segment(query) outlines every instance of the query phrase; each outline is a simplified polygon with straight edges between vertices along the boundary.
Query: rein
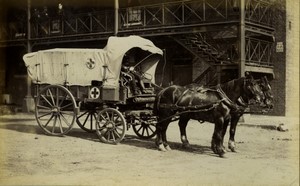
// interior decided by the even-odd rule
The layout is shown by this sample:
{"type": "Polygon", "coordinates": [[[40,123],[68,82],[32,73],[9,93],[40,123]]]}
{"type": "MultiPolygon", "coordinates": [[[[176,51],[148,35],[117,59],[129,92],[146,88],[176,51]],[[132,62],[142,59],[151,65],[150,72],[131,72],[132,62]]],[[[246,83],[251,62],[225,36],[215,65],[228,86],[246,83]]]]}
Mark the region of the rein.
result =
{"type": "MultiPolygon", "coordinates": [[[[217,102],[213,104],[212,105],[212,106],[208,108],[204,108],[210,105],[201,106],[202,109],[200,109],[200,106],[194,106],[195,109],[191,110],[184,110],[187,108],[185,107],[174,105],[174,107],[179,108],[185,109],[183,110],[185,111],[178,112],[156,123],[161,123],[170,119],[174,117],[179,116],[186,113],[204,112],[206,112],[212,110],[218,106],[222,101],[225,101],[222,99],[217,102]],[[199,107],[199,109],[197,109],[195,108],[199,107]]],[[[170,105],[172,104],[160,104],[163,106],[159,108],[170,108],[170,105]]],[[[171,122],[179,120],[179,118],[175,118],[170,121],[171,122]]]]}

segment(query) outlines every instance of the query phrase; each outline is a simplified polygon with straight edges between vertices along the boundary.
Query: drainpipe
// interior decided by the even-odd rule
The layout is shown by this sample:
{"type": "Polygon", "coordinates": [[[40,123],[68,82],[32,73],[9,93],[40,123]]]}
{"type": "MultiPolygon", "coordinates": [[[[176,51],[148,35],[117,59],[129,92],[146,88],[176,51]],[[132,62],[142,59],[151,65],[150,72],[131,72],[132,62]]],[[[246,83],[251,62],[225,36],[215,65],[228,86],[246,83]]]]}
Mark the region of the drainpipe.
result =
{"type": "Polygon", "coordinates": [[[245,52],[245,33],[245,0],[240,0],[240,23],[239,27],[240,37],[240,55],[239,72],[239,77],[244,77],[245,75],[245,63],[246,59],[245,52]]]}
{"type": "Polygon", "coordinates": [[[114,31],[114,35],[117,36],[118,32],[119,21],[118,18],[119,14],[118,16],[119,6],[119,0],[115,0],[114,3],[114,8],[115,12],[114,10],[115,16],[115,24],[114,31]]]}
{"type": "MultiPolygon", "coordinates": [[[[27,75],[26,81],[27,89],[27,93],[23,101],[23,105],[22,110],[24,112],[29,112],[34,110],[34,101],[31,94],[31,80],[28,74],[27,75]]],[[[31,27],[30,23],[31,13],[30,11],[31,7],[31,0],[27,0],[27,53],[29,53],[32,51],[31,40],[30,42],[31,36],[31,27]]]]}

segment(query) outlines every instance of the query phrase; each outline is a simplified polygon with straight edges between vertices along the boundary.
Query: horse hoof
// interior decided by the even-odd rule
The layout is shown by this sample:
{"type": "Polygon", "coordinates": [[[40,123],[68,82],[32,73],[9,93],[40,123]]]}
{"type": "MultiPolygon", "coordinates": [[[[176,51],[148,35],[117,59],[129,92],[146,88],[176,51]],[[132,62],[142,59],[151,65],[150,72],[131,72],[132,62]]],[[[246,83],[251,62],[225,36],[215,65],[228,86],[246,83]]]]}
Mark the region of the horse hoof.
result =
{"type": "Polygon", "coordinates": [[[234,148],[230,148],[231,152],[238,153],[238,151],[234,148]]]}
{"type": "Polygon", "coordinates": [[[225,151],[222,149],[218,149],[218,153],[216,154],[220,155],[218,156],[224,158],[225,157],[224,154],[225,156],[225,151]]]}
{"type": "Polygon", "coordinates": [[[226,158],[225,153],[222,153],[218,155],[220,156],[218,157],[222,158],[226,158]]]}
{"type": "Polygon", "coordinates": [[[215,144],[212,144],[211,147],[212,151],[216,154],[219,154],[217,152],[217,148],[215,144]]]}
{"type": "Polygon", "coordinates": [[[228,147],[232,152],[236,152],[235,148],[236,146],[235,147],[235,142],[230,140],[228,143],[228,147]]]}
{"type": "Polygon", "coordinates": [[[166,152],[168,150],[163,146],[165,145],[162,144],[158,145],[158,150],[161,151],[166,152]]]}
{"type": "Polygon", "coordinates": [[[228,147],[231,151],[232,152],[238,153],[237,152],[237,151],[235,147],[233,146],[228,146],[228,147]]]}
{"type": "Polygon", "coordinates": [[[165,148],[167,151],[171,151],[172,150],[169,145],[166,145],[165,148]]]}

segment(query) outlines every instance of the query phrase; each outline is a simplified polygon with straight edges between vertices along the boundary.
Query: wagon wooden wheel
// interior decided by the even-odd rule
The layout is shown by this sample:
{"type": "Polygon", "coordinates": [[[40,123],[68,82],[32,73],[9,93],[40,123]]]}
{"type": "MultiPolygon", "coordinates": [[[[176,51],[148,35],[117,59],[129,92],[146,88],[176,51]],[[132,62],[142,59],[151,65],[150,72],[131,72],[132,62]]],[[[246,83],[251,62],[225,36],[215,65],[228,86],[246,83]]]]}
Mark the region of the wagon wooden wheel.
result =
{"type": "Polygon", "coordinates": [[[111,108],[106,108],[99,112],[98,114],[96,126],[96,132],[99,138],[102,142],[108,143],[115,144],[119,143],[123,139],[125,135],[125,131],[127,130],[126,122],[124,116],[118,110],[111,108]]]}
{"type": "Polygon", "coordinates": [[[156,128],[155,123],[154,123],[157,120],[153,119],[154,122],[153,123],[151,119],[151,118],[146,119],[148,120],[141,120],[133,125],[133,129],[136,135],[141,138],[144,139],[149,139],[155,136],[156,134],[156,128]]]}
{"type": "Polygon", "coordinates": [[[49,135],[60,136],[67,134],[72,128],[76,118],[76,103],[74,98],[68,89],[60,85],[48,85],[41,90],[36,98],[35,109],[35,116],[38,124],[45,133],[49,135]]]}
{"type": "Polygon", "coordinates": [[[84,130],[90,133],[95,132],[96,130],[97,112],[97,110],[95,109],[90,109],[83,112],[78,115],[76,121],[79,126],[84,130]]]}

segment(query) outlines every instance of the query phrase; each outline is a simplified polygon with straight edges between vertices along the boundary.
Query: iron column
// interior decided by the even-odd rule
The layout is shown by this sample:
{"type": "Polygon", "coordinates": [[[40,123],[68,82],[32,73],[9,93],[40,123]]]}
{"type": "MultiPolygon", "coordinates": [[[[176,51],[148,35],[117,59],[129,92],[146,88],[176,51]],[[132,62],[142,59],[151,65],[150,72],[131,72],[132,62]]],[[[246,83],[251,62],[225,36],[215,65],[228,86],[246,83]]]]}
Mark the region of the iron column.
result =
{"type": "Polygon", "coordinates": [[[115,24],[114,31],[114,35],[117,36],[118,32],[119,21],[118,17],[119,5],[119,0],[115,0],[114,3],[114,8],[115,12],[114,10],[115,16],[115,24]]]}
{"type": "Polygon", "coordinates": [[[239,72],[239,77],[241,77],[245,76],[245,63],[246,59],[245,52],[245,18],[245,0],[240,0],[240,26],[239,24],[240,45],[239,49],[240,51],[240,55],[239,72]]]}
{"type": "MultiPolygon", "coordinates": [[[[28,112],[33,111],[34,107],[34,101],[31,94],[31,80],[28,74],[27,75],[26,81],[27,87],[27,93],[24,99],[23,104],[23,109],[22,107],[23,112],[28,112]]],[[[29,53],[32,51],[31,40],[30,42],[31,36],[31,26],[30,22],[31,16],[31,0],[27,0],[27,53],[29,53]]]]}

